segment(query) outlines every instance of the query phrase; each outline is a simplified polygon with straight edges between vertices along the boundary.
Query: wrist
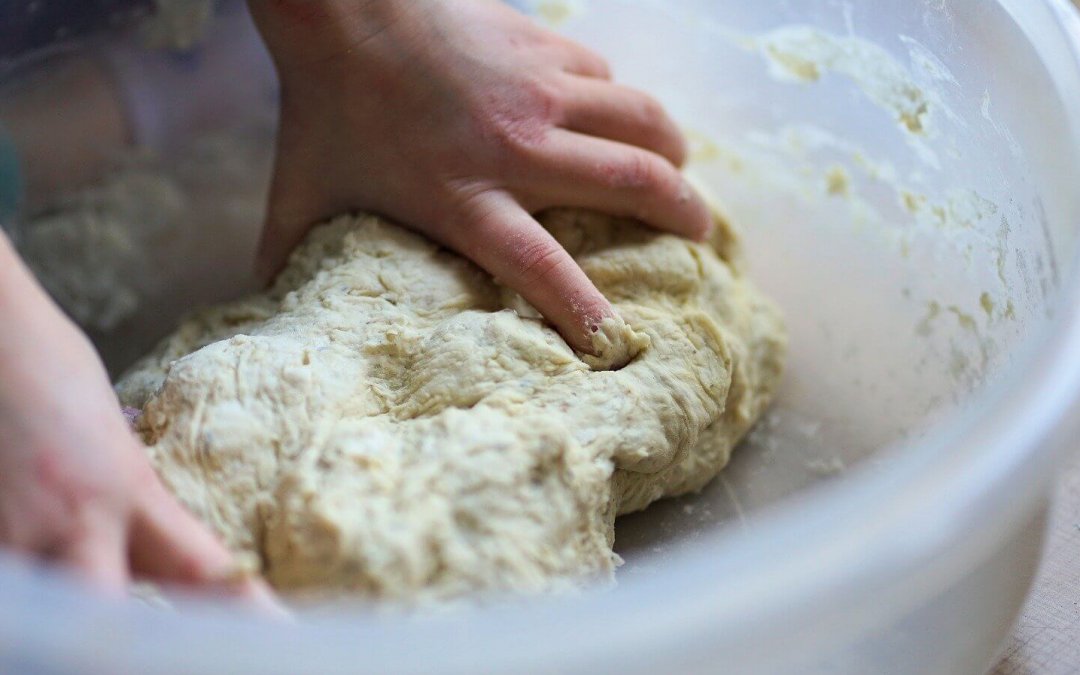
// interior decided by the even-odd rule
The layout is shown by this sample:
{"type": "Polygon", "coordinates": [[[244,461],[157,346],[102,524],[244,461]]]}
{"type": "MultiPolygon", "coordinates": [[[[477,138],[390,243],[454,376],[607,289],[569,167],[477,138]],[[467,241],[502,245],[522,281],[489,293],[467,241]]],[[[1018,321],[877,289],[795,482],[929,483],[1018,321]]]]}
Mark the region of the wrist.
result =
{"type": "Polygon", "coordinates": [[[426,0],[249,0],[251,13],[269,49],[279,72],[285,73],[316,65],[323,67],[337,56],[352,54],[370,44],[371,38],[413,15],[420,6],[427,4],[426,0]]]}

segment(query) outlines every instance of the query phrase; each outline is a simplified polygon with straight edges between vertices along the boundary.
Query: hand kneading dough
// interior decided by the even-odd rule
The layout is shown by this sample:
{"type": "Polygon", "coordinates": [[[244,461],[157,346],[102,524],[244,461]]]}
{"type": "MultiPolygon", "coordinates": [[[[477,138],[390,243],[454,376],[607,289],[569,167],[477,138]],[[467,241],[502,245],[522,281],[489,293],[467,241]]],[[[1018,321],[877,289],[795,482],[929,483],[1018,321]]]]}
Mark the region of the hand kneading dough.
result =
{"type": "Polygon", "coordinates": [[[375,216],[341,217],[313,231],[269,293],[208,310],[189,320],[118,383],[123,404],[145,409],[138,425],[156,467],[169,488],[236,551],[258,555],[267,579],[281,590],[350,590],[369,597],[400,600],[443,599],[481,591],[540,592],[611,578],[619,559],[612,551],[614,518],[665,497],[699,490],[724,466],[734,445],[771,401],[782,367],[785,334],[777,311],[738,273],[730,231],[720,223],[717,248],[654,232],[636,223],[578,211],[553,211],[541,218],[628,322],[611,322],[600,332],[610,360],[634,356],[621,370],[591,369],[521,301],[467,261],[375,216]]]}

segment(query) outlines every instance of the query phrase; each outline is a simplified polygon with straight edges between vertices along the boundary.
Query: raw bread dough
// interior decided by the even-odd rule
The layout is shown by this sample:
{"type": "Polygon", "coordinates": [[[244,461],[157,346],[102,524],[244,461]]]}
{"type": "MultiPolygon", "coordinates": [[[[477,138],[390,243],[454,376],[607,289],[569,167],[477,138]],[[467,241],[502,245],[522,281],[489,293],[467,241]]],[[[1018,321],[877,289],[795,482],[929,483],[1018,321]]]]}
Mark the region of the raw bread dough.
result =
{"type": "Polygon", "coordinates": [[[504,307],[524,305],[475,266],[416,235],[373,216],[341,217],[313,231],[269,292],[203,312],[189,320],[118,383],[124,404],[145,409],[138,426],[165,484],[236,551],[258,554],[266,576],[279,590],[347,589],[376,599],[443,599],[484,591],[540,592],[611,578],[619,558],[612,552],[614,519],[663,497],[699,490],[726,464],[731,450],[769,403],[781,374],[785,338],[778,312],[738,273],[734,240],[723,222],[713,247],[654,232],[635,222],[578,211],[554,211],[541,218],[548,230],[570,251],[630,326],[611,323],[602,334],[634,360],[619,370],[590,369],[543,321],[504,307]]]}

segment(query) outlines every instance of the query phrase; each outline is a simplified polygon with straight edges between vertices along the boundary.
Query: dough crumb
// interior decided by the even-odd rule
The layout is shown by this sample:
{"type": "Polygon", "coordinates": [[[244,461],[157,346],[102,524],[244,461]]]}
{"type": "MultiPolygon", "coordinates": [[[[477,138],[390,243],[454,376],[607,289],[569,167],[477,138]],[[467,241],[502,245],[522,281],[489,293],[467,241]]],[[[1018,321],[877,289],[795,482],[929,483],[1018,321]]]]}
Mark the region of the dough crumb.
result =
{"type": "Polygon", "coordinates": [[[582,359],[595,370],[616,370],[625,366],[642,351],[648,347],[650,341],[648,335],[635,331],[620,317],[605,317],[591,335],[591,346],[595,355],[582,355],[582,359]]]}

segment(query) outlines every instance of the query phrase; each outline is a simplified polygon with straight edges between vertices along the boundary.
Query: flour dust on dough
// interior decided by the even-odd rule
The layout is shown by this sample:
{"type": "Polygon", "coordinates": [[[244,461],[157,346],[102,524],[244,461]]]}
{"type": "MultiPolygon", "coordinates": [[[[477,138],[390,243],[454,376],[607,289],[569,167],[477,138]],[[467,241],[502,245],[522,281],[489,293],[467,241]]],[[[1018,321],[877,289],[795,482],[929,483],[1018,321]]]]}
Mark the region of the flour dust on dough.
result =
{"type": "Polygon", "coordinates": [[[257,556],[267,579],[278,589],[296,592],[350,591],[369,598],[413,602],[492,592],[545,592],[611,579],[619,560],[612,550],[615,518],[662,498],[700,490],[726,463],[732,448],[766,408],[779,382],[786,339],[778,311],[743,278],[736,263],[736,243],[723,222],[712,246],[658,233],[632,221],[562,209],[540,218],[617,309],[626,324],[608,325],[603,335],[630,363],[615,371],[591,368],[519,299],[470,263],[423,238],[374,216],[344,216],[313,230],[269,292],[202,312],[191,318],[117,384],[123,404],[144,409],[138,428],[167,487],[239,553],[257,556]]]}

